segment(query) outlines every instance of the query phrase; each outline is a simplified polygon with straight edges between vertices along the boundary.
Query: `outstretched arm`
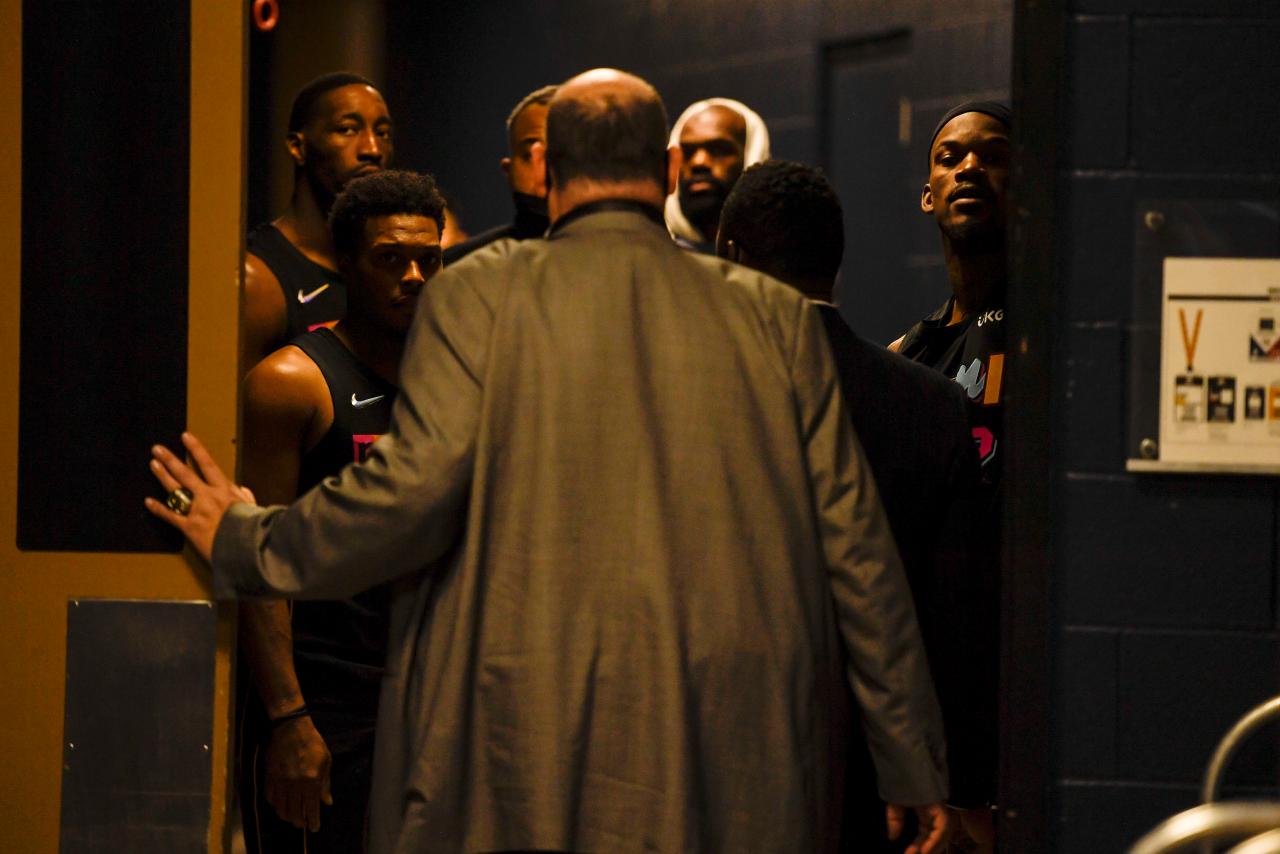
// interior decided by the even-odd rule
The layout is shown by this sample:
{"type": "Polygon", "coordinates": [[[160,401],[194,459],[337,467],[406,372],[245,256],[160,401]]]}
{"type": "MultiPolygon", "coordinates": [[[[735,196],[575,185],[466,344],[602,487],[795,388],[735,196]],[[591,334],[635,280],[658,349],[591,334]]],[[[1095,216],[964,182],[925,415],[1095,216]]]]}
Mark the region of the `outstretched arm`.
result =
{"type": "Polygon", "coordinates": [[[492,308],[469,283],[445,271],[423,292],[402,363],[402,387],[388,433],[374,445],[367,460],[322,483],[288,508],[259,509],[245,505],[196,439],[183,437],[204,479],[165,449],[156,449],[157,462],[167,471],[161,482],[180,482],[196,496],[189,516],[182,517],[151,500],[147,507],[184,532],[204,557],[213,559],[215,597],[232,598],[238,593],[306,598],[342,598],[425,567],[446,551],[458,534],[472,471],[472,458],[481,397],[480,380],[492,322],[492,308]]]}

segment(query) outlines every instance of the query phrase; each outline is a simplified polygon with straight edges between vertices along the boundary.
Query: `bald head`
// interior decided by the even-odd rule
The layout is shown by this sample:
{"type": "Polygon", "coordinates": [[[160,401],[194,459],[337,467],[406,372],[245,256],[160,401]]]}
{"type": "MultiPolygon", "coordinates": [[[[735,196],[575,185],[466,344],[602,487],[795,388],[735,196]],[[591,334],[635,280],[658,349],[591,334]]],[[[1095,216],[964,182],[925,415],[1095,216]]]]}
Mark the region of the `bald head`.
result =
{"type": "Polygon", "coordinates": [[[558,95],[565,98],[589,98],[606,94],[627,95],[637,98],[661,101],[660,97],[654,88],[646,81],[636,75],[618,69],[602,67],[588,70],[572,77],[559,87],[558,95]]]}
{"type": "Polygon", "coordinates": [[[604,184],[637,181],[652,181],[665,190],[667,179],[667,116],[661,98],[651,85],[639,77],[614,69],[594,69],[573,77],[561,85],[550,104],[547,119],[547,158],[553,182],[560,187],[578,179],[604,184]]]}

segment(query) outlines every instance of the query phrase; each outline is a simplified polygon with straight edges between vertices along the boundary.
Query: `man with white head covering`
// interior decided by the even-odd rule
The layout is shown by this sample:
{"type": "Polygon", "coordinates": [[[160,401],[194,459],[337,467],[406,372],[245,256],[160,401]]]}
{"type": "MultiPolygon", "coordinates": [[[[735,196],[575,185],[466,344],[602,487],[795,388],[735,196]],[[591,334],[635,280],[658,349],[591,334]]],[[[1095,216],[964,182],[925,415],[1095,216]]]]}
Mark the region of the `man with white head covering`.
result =
{"type": "Polygon", "coordinates": [[[666,199],[665,218],[669,231],[682,247],[714,255],[716,233],[723,204],[744,169],[770,157],[768,130],[759,115],[739,101],[725,98],[711,98],[691,104],[673,125],[669,144],[682,150],[683,160],[677,192],[666,199]]]}

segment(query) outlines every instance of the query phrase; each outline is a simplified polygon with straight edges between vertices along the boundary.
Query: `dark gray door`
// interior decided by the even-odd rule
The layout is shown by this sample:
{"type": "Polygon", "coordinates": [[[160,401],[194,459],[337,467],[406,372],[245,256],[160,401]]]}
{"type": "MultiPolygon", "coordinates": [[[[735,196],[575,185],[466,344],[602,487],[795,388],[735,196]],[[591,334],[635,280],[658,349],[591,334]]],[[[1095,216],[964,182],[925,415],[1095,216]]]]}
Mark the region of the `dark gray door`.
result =
{"type": "Polygon", "coordinates": [[[911,101],[908,90],[912,59],[910,34],[901,32],[833,48],[826,51],[825,155],[828,174],[844,206],[846,246],[837,299],[845,318],[864,338],[884,344],[894,339],[938,302],[939,289],[924,287],[930,276],[922,275],[920,260],[912,255],[914,237],[927,222],[918,209],[918,170],[908,169],[911,132],[911,101]]]}

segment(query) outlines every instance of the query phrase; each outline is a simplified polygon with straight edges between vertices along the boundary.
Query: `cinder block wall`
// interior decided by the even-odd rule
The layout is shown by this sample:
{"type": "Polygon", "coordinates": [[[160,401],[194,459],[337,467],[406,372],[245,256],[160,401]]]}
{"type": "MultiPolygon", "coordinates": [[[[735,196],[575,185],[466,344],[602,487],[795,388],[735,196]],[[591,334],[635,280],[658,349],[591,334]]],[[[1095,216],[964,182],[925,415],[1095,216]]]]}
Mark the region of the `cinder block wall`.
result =
{"type": "MultiPolygon", "coordinates": [[[[1198,803],[1198,787],[1211,751],[1223,732],[1251,706],[1279,692],[1276,591],[1278,528],[1277,480],[1272,478],[1127,474],[1124,465],[1153,421],[1158,362],[1159,257],[1163,254],[1280,257],[1280,49],[1280,5],[1266,0],[1069,0],[1058,4],[1065,39],[1057,168],[1053,255],[1057,269],[1052,320],[1052,399],[1039,404],[1053,435],[1049,592],[1052,605],[1050,755],[1052,848],[1071,853],[1120,851],[1164,817],[1198,803]],[[1182,206],[1178,236],[1153,234],[1142,222],[1147,209],[1170,209],[1170,201],[1182,206]]],[[[1274,730],[1247,746],[1228,779],[1238,793],[1277,798],[1277,759],[1274,730]]],[[[1046,282],[1019,282],[1021,288],[1045,287],[1046,282]]]]}

